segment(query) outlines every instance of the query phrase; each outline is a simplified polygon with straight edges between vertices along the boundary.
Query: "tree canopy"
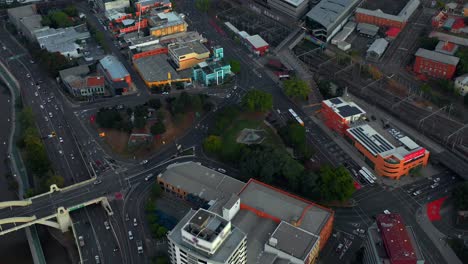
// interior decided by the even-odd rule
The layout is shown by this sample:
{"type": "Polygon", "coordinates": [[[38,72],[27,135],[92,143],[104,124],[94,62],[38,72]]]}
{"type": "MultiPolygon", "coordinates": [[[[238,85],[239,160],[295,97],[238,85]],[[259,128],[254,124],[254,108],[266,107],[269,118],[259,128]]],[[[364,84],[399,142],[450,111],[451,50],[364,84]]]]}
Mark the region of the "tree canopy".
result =
{"type": "Polygon", "coordinates": [[[161,102],[159,98],[153,98],[148,101],[148,106],[157,110],[160,108],[161,108],[161,102]]]}
{"type": "Polygon", "coordinates": [[[214,135],[210,135],[204,140],[203,145],[204,150],[211,153],[218,153],[222,148],[222,141],[221,137],[214,135]]]}
{"type": "Polygon", "coordinates": [[[207,12],[209,9],[211,5],[211,0],[196,0],[195,2],[195,6],[199,11],[203,12],[207,12]]]}
{"type": "Polygon", "coordinates": [[[240,61],[236,60],[230,60],[229,62],[231,67],[231,71],[236,74],[240,72],[241,68],[241,66],[240,61]]]}
{"type": "Polygon", "coordinates": [[[162,121],[158,121],[158,122],[152,125],[150,129],[152,135],[160,135],[166,132],[166,128],[163,122],[162,121]]]}
{"type": "Polygon", "coordinates": [[[453,194],[454,199],[457,210],[468,210],[468,182],[464,182],[464,183],[458,186],[454,189],[453,194]]]}
{"type": "Polygon", "coordinates": [[[322,199],[326,201],[346,201],[351,197],[355,190],[352,178],[349,173],[343,166],[335,168],[327,165],[321,168],[317,182],[320,193],[322,199]]]}
{"type": "Polygon", "coordinates": [[[255,90],[250,90],[246,93],[242,99],[242,103],[243,107],[244,107],[250,111],[258,111],[263,112],[269,110],[273,107],[273,99],[272,95],[266,92],[259,90],[253,89],[255,90]]]}
{"type": "Polygon", "coordinates": [[[307,99],[308,96],[311,91],[311,89],[307,83],[306,81],[298,79],[299,78],[295,77],[287,81],[286,79],[284,82],[284,91],[287,96],[292,98],[296,98],[304,100],[307,99]]]}

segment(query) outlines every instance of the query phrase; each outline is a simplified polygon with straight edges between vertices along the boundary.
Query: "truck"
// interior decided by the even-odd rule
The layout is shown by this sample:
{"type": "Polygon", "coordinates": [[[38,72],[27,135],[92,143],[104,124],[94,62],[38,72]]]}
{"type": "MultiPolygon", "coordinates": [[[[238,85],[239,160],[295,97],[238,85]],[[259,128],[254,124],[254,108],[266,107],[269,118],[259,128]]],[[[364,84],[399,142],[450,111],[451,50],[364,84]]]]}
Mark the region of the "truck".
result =
{"type": "Polygon", "coordinates": [[[143,247],[142,242],[141,240],[137,240],[136,242],[137,246],[137,249],[139,254],[143,254],[143,247]]]}

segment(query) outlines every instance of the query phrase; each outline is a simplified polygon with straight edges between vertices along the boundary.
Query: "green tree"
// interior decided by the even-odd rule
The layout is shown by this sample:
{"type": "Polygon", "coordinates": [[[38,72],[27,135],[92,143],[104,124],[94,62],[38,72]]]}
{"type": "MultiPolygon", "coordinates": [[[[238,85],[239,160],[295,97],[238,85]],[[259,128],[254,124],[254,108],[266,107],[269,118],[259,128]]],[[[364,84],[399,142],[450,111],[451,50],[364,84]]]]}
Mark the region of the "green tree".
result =
{"type": "Polygon", "coordinates": [[[307,83],[306,81],[298,79],[297,77],[292,78],[292,79],[284,81],[284,91],[287,96],[292,98],[296,98],[304,100],[307,99],[308,96],[311,91],[311,89],[307,83]]]}
{"type": "Polygon", "coordinates": [[[460,60],[458,65],[457,66],[457,75],[461,75],[467,73],[468,71],[468,47],[460,47],[456,53],[455,56],[459,58],[460,60]]]}
{"type": "Polygon", "coordinates": [[[52,24],[52,22],[49,16],[42,16],[41,21],[41,25],[45,27],[48,26],[50,27],[52,24]]]}
{"type": "Polygon", "coordinates": [[[153,98],[148,101],[148,106],[152,108],[157,110],[161,108],[161,102],[159,98],[153,98]]]}
{"type": "Polygon", "coordinates": [[[236,74],[240,73],[241,67],[240,61],[236,60],[230,60],[229,62],[231,67],[231,71],[236,74]]]}
{"type": "Polygon", "coordinates": [[[318,82],[318,87],[321,94],[325,99],[328,99],[334,97],[333,90],[332,92],[331,86],[331,82],[327,80],[322,80],[318,82]]]}
{"type": "Polygon", "coordinates": [[[166,128],[163,122],[159,121],[158,122],[152,125],[150,129],[152,135],[160,135],[166,132],[166,128]]]}
{"type": "Polygon", "coordinates": [[[459,210],[468,210],[468,182],[463,182],[465,183],[461,184],[454,189],[453,194],[455,205],[458,211],[459,210]]]}
{"type": "Polygon", "coordinates": [[[272,95],[266,92],[259,90],[253,89],[255,90],[250,90],[246,93],[242,99],[242,103],[243,107],[244,107],[250,111],[258,111],[263,112],[269,110],[273,107],[273,99],[272,95]]]}
{"type": "Polygon", "coordinates": [[[72,26],[73,24],[71,20],[65,12],[61,11],[54,11],[49,14],[49,17],[51,21],[51,26],[54,28],[63,28],[72,26]]]}
{"type": "Polygon", "coordinates": [[[46,181],[45,187],[49,187],[54,184],[55,184],[59,187],[63,187],[65,182],[64,178],[63,177],[58,175],[53,174],[49,176],[46,181]]]}
{"type": "Polygon", "coordinates": [[[161,196],[162,192],[162,190],[159,184],[153,184],[152,189],[151,187],[151,192],[150,194],[152,199],[155,200],[161,196]]]}
{"type": "Polygon", "coordinates": [[[96,121],[98,125],[102,128],[119,128],[118,125],[122,120],[122,118],[120,114],[117,110],[113,109],[110,109],[102,108],[97,112],[96,117],[96,121]]]}
{"type": "Polygon", "coordinates": [[[318,181],[318,185],[320,192],[321,198],[326,201],[346,201],[351,197],[355,190],[352,179],[347,170],[343,167],[334,168],[330,166],[326,165],[321,168],[319,175],[318,181]]]}
{"type": "Polygon", "coordinates": [[[429,84],[425,83],[423,84],[422,84],[420,88],[423,93],[427,95],[430,95],[432,92],[432,88],[429,84]]]}
{"type": "Polygon", "coordinates": [[[142,116],[136,116],[135,114],[134,123],[133,121],[133,126],[137,129],[141,129],[145,127],[146,123],[146,118],[142,116]]]}
{"type": "Polygon", "coordinates": [[[212,135],[210,135],[204,140],[203,145],[203,149],[208,152],[211,153],[219,153],[222,148],[222,140],[220,136],[212,135]]]}
{"type": "Polygon", "coordinates": [[[78,12],[76,7],[73,5],[69,5],[71,6],[67,6],[63,11],[69,16],[72,17],[76,17],[78,16],[78,12]]]}
{"type": "Polygon", "coordinates": [[[159,239],[165,238],[166,237],[166,233],[169,231],[163,226],[159,226],[156,233],[156,237],[159,239]]]}
{"type": "Polygon", "coordinates": [[[305,127],[295,122],[287,125],[287,134],[288,140],[292,146],[297,147],[301,146],[306,144],[306,132],[305,127]]]}
{"type": "Polygon", "coordinates": [[[203,12],[207,12],[210,8],[211,4],[211,0],[195,0],[195,6],[199,11],[203,12]]]}
{"type": "Polygon", "coordinates": [[[154,257],[151,262],[153,264],[168,264],[170,263],[168,257],[164,256],[160,256],[158,257],[154,257]]]}

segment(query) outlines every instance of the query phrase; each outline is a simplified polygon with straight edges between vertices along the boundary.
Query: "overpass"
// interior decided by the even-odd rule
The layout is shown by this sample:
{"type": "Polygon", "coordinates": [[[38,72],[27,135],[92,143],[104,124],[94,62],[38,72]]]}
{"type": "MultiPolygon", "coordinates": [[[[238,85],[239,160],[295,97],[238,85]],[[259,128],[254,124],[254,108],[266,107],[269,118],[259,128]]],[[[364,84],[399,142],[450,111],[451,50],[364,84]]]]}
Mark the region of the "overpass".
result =
{"type": "Polygon", "coordinates": [[[435,162],[441,163],[442,164],[450,170],[457,174],[462,178],[465,180],[468,180],[468,163],[464,160],[453,153],[449,151],[446,150],[439,153],[433,154],[431,159],[435,162]]]}
{"type": "Polygon", "coordinates": [[[59,229],[63,232],[68,231],[72,224],[70,216],[70,212],[83,208],[86,206],[100,203],[106,211],[108,215],[112,215],[113,213],[108,201],[107,197],[103,196],[102,189],[106,189],[109,185],[96,185],[92,183],[96,180],[94,178],[62,189],[53,184],[49,192],[21,201],[14,201],[0,202],[0,236],[37,224],[45,225],[59,229]]]}

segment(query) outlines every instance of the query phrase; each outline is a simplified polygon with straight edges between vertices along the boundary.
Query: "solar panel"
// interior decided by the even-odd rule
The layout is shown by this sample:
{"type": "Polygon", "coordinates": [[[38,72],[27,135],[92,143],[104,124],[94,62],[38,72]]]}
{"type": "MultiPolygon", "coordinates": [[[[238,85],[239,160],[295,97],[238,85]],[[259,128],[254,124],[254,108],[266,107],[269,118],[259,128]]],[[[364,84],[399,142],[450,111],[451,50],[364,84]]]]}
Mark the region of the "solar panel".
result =
{"type": "Polygon", "coordinates": [[[362,113],[361,110],[356,107],[347,105],[339,107],[338,108],[339,114],[344,117],[347,117],[362,113]]]}
{"type": "Polygon", "coordinates": [[[337,105],[342,103],[342,101],[338,98],[333,98],[328,100],[331,102],[332,102],[332,103],[337,105]]]}
{"type": "Polygon", "coordinates": [[[390,150],[394,148],[393,146],[386,141],[378,134],[374,134],[370,136],[367,135],[362,127],[357,127],[350,130],[349,131],[368,149],[375,154],[381,153],[390,150]]]}

